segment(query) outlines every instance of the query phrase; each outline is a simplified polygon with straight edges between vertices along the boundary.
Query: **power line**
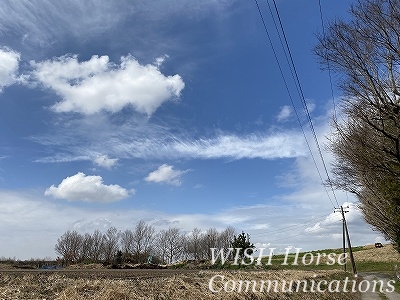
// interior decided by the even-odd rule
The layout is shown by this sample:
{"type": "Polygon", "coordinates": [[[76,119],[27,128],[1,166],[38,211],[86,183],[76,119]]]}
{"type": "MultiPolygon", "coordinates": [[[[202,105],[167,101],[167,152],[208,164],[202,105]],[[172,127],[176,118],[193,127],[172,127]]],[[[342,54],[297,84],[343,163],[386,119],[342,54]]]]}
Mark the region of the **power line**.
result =
{"type": "Polygon", "coordinates": [[[327,218],[330,214],[326,215],[314,218],[310,220],[292,225],[279,228],[275,230],[259,233],[252,234],[252,236],[256,236],[273,235],[280,234],[284,232],[291,231],[296,228],[302,227],[309,226],[309,224],[316,222],[321,221],[327,218]]]}
{"type": "MultiPolygon", "coordinates": [[[[286,36],[283,24],[275,0],[273,0],[275,10],[280,26],[280,32],[275,21],[274,15],[269,4],[269,0],[267,0],[271,15],[278,35],[288,64],[292,74],[292,77],[296,85],[296,87],[303,105],[304,110],[307,116],[312,134],[319,154],[331,189],[337,205],[339,205],[326,165],[311,117],[304,95],[296,68],[286,36]],[[286,48],[283,45],[280,34],[281,31],[285,42],[286,48]],[[290,62],[286,53],[285,48],[289,56],[290,62]]],[[[350,257],[353,269],[353,274],[357,273],[351,247],[351,244],[343,208],[344,207],[340,206],[342,216],[343,228],[343,248],[345,253],[345,235],[346,235],[350,253],[350,257]]],[[[284,80],[287,91],[288,89],[285,78],[270,37],[260,8],[257,1],[255,0],[259,13],[272,48],[281,73],[281,75],[284,80]]],[[[333,94],[332,81],[330,75],[331,90],[334,107],[334,117],[336,123],[336,111],[333,94]]],[[[320,13],[323,30],[324,32],[324,27],[322,13],[322,7],[319,0],[320,13]]],[[[322,181],[323,181],[317,165],[313,156],[313,159],[313,160],[322,181]]],[[[299,234],[289,237],[279,239],[280,240],[295,237],[303,234],[299,234]]],[[[292,98],[290,98],[297,117],[298,117],[292,98]]],[[[307,141],[301,122],[299,122],[304,136],[307,141]]],[[[334,206],[327,192],[330,201],[334,208],[334,206]]],[[[309,146],[310,152],[312,156],[312,152],[309,146]]]]}
{"type": "MultiPolygon", "coordinates": [[[[307,138],[302,124],[289,88],[282,68],[280,63],[274,46],[267,27],[261,10],[257,0],[255,0],[256,5],[259,13],[266,33],[276,61],[287,92],[295,113],[297,119],[306,143],[312,159],[322,183],[324,182],[320,171],[317,163],[314,156],[307,138]]],[[[323,185],[329,200],[333,208],[335,208],[335,205],[334,205],[325,185],[323,184],[323,185]]],[[[275,24],[276,29],[277,29],[276,25],[275,24]]],[[[280,37],[279,33],[278,36],[280,37]]],[[[285,54],[286,56],[286,51],[285,54]]],[[[274,22],[275,23],[275,19],[274,22]]]]}
{"type": "MultiPolygon", "coordinates": [[[[278,35],[279,40],[285,57],[293,79],[294,82],[295,80],[294,71],[291,64],[290,65],[289,60],[287,52],[285,48],[280,34],[279,33],[279,32],[275,18],[269,1],[267,1],[268,6],[272,19],[275,28],[278,35]]],[[[298,85],[295,85],[297,91],[299,95],[300,93],[298,85]]]]}
{"type": "MultiPolygon", "coordinates": [[[[281,18],[275,0],[273,0],[274,5],[280,26],[281,31],[283,35],[283,38],[285,42],[286,48],[288,52],[291,64],[293,68],[294,74],[296,79],[295,81],[299,88],[300,93],[300,97],[302,101],[303,107],[305,111],[309,121],[310,129],[314,138],[317,148],[319,154],[330,186],[335,200],[337,205],[339,205],[332,183],[327,168],[321,149],[315,130],[311,117],[311,116],[306,103],[305,98],[300,82],[299,78],[290,48],[287,39],[281,18]]],[[[279,30],[278,33],[279,35],[279,30]]]]}
{"type": "MultiPolygon", "coordinates": [[[[331,71],[330,62],[328,58],[327,60],[328,72],[329,76],[330,86],[332,99],[334,116],[333,117],[335,122],[337,121],[337,117],[335,100],[333,88],[332,78],[331,71]]],[[[321,0],[318,0],[319,6],[320,17],[321,21],[321,25],[323,34],[323,38],[325,38],[326,34],[325,33],[325,27],[323,17],[323,12],[321,2],[321,0]]]]}
{"type": "Polygon", "coordinates": [[[272,240],[272,242],[274,242],[284,240],[290,239],[295,237],[305,235],[302,233],[294,235],[291,236],[287,236],[282,238],[272,240]]]}
{"type": "MultiPolygon", "coordinates": [[[[304,236],[304,233],[300,233],[295,235],[290,236],[286,236],[278,239],[272,239],[271,242],[274,242],[284,240],[290,239],[294,237],[300,236],[304,236]]],[[[339,220],[337,221],[330,223],[332,224],[341,223],[342,221],[343,220],[339,220]]]]}
{"type": "MultiPolygon", "coordinates": [[[[356,266],[355,263],[353,255],[351,243],[345,216],[345,213],[348,212],[343,209],[343,206],[340,206],[340,208],[336,208],[341,212],[342,216],[343,228],[343,253],[346,253],[346,246],[345,248],[346,241],[345,237],[347,238],[347,242],[349,250],[350,258],[353,274],[357,274],[356,266]]],[[[328,57],[327,56],[326,61],[326,62],[328,66],[328,71],[332,98],[334,114],[333,118],[335,123],[337,122],[337,117],[336,110],[335,99],[333,91],[333,87],[331,73],[330,62],[328,57]]],[[[320,16],[323,35],[324,40],[325,38],[325,28],[323,18],[322,7],[321,2],[322,1],[318,0],[319,6],[320,16]]],[[[347,202],[348,204],[348,199],[347,190],[346,193],[347,202]]],[[[344,265],[344,269],[346,272],[346,262],[344,265]]]]}

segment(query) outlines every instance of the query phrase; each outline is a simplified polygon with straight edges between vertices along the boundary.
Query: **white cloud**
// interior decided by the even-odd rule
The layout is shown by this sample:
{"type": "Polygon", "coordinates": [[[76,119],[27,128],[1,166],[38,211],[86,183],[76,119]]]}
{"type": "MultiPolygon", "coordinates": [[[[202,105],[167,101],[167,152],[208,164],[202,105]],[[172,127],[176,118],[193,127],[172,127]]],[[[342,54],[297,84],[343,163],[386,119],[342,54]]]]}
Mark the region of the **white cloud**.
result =
{"type": "MultiPolygon", "coordinates": [[[[314,225],[306,228],[305,231],[307,233],[320,233],[332,231],[332,227],[337,227],[337,223],[342,223],[342,216],[339,210],[335,210],[335,212],[330,213],[323,221],[315,223],[314,225]]],[[[341,206],[343,206],[345,213],[346,222],[355,223],[362,221],[363,217],[362,218],[362,213],[358,207],[354,203],[346,202],[341,206]]]]}
{"type": "Polygon", "coordinates": [[[155,124],[144,115],[132,117],[122,124],[116,124],[110,121],[106,114],[87,115],[81,118],[58,123],[56,127],[50,128],[54,132],[31,139],[51,149],[57,155],[37,159],[38,162],[62,162],[80,160],[92,160],[94,155],[107,152],[110,157],[124,159],[138,158],[143,159],[179,159],[183,158],[204,159],[226,159],[233,160],[258,158],[263,159],[292,158],[306,156],[308,152],[301,132],[293,130],[288,130],[284,132],[272,130],[268,132],[256,132],[248,135],[230,134],[219,131],[212,136],[208,135],[197,139],[191,137],[191,132],[173,126],[173,130],[164,124],[155,124]]]}
{"type": "Polygon", "coordinates": [[[17,79],[17,73],[19,65],[20,53],[14,51],[7,48],[0,48],[0,93],[3,89],[3,88],[13,84],[17,79]]]}
{"type": "Polygon", "coordinates": [[[100,155],[95,158],[94,158],[93,162],[97,165],[101,167],[103,167],[109,169],[116,165],[116,164],[118,161],[118,159],[116,158],[113,159],[108,157],[107,155],[100,155]]]}
{"type": "Polygon", "coordinates": [[[277,117],[277,120],[281,122],[287,120],[291,115],[292,110],[290,106],[285,105],[285,106],[282,107],[280,112],[279,113],[277,117]]]}
{"type": "Polygon", "coordinates": [[[108,228],[112,226],[112,221],[104,217],[99,217],[99,218],[92,220],[89,221],[85,219],[81,219],[73,223],[72,227],[74,230],[86,232],[92,232],[96,230],[104,231],[108,229],[108,228]]]}
{"type": "Polygon", "coordinates": [[[318,222],[313,226],[311,227],[307,227],[305,230],[306,233],[313,233],[322,231],[321,223],[319,222],[318,222]]]}
{"type": "Polygon", "coordinates": [[[52,196],[56,198],[63,199],[70,201],[100,202],[104,203],[117,201],[125,198],[129,196],[129,194],[127,190],[118,185],[105,185],[101,176],[88,176],[81,172],[66,178],[62,180],[58,187],[53,185],[45,191],[45,196],[52,196]]]}
{"type": "Polygon", "coordinates": [[[105,0],[60,0],[56,1],[48,0],[44,0],[34,3],[28,0],[22,0],[20,1],[4,1],[0,7],[0,33],[17,33],[20,39],[25,43],[30,43],[44,47],[48,47],[52,43],[69,35],[87,38],[94,34],[103,32],[107,29],[113,27],[123,20],[132,12],[132,8],[126,5],[129,2],[121,0],[119,5],[115,5],[109,1],[105,0]]]}
{"type": "MultiPolygon", "coordinates": [[[[324,208],[312,206],[298,206],[294,202],[283,205],[264,205],[243,206],[205,214],[190,213],[184,214],[173,214],[152,210],[146,210],[119,208],[112,210],[105,206],[75,207],[60,201],[50,201],[39,196],[35,196],[35,192],[29,191],[25,193],[5,190],[0,190],[0,218],[2,222],[0,229],[0,243],[2,247],[2,256],[24,259],[48,256],[55,257],[54,246],[58,238],[67,230],[77,230],[83,232],[92,232],[96,229],[104,231],[110,226],[114,226],[120,230],[133,228],[139,220],[145,219],[159,231],[167,226],[173,226],[188,232],[197,227],[203,230],[214,227],[218,230],[222,230],[229,226],[234,226],[238,232],[244,231],[250,234],[251,241],[255,244],[260,245],[264,244],[277,249],[276,253],[281,252],[290,244],[305,250],[335,248],[341,248],[341,241],[333,238],[341,236],[341,229],[340,214],[336,214],[339,222],[332,222],[325,232],[305,232],[305,229],[315,222],[326,220],[327,216],[315,217],[316,210],[320,216],[327,212],[324,208]]],[[[353,246],[372,244],[377,240],[384,242],[378,233],[372,231],[359,215],[354,218],[348,218],[348,223],[353,246]]],[[[321,199],[322,193],[317,201],[321,199]]]]}
{"type": "MultiPolygon", "coordinates": [[[[341,213],[329,213],[330,209],[320,200],[323,196],[323,192],[321,191],[318,199],[314,199],[314,203],[301,204],[295,198],[290,202],[285,202],[285,204],[273,205],[266,204],[250,205],[228,209],[213,216],[213,219],[219,223],[232,225],[239,231],[243,230],[250,235],[251,240],[255,243],[269,243],[271,247],[277,248],[277,252],[282,253],[287,246],[293,245],[301,248],[306,251],[314,249],[341,248],[341,243],[337,241],[336,236],[341,236],[342,230],[341,213]],[[286,212],[282,218],[282,210],[286,212]],[[264,218],[268,215],[267,219],[264,218]]],[[[379,234],[372,231],[362,218],[361,214],[353,210],[353,217],[351,211],[346,215],[350,234],[352,240],[353,246],[371,244],[379,234]]],[[[280,203],[284,202],[281,195],[275,195],[273,202],[280,203]]]]}
{"type": "Polygon", "coordinates": [[[316,106],[314,102],[312,100],[308,99],[307,99],[306,103],[308,112],[311,113],[315,110],[316,106]]]}
{"type": "Polygon", "coordinates": [[[213,11],[221,12],[213,15],[217,17],[226,16],[226,10],[221,13],[224,8],[234,4],[234,0],[203,0],[199,2],[183,0],[170,1],[160,0],[149,1],[145,0],[119,0],[117,6],[113,1],[105,0],[56,0],[43,0],[36,2],[28,0],[20,0],[18,1],[2,1],[0,8],[0,34],[14,34],[25,44],[31,44],[35,46],[48,47],[52,44],[71,36],[76,40],[87,40],[94,37],[103,38],[102,34],[107,34],[111,31],[115,35],[114,29],[124,30],[126,28],[117,28],[128,18],[135,21],[129,31],[130,42],[123,39],[123,43],[132,42],[133,46],[151,40],[151,49],[166,43],[163,39],[165,32],[154,32],[162,23],[162,27],[169,20],[181,17],[197,18],[205,16],[209,17],[213,11]]]}
{"type": "Polygon", "coordinates": [[[227,135],[223,134],[211,139],[203,139],[192,141],[178,141],[171,145],[173,149],[183,157],[188,157],[208,159],[219,158],[230,158],[234,159],[253,158],[271,159],[280,158],[287,158],[301,156],[305,154],[304,141],[300,135],[288,132],[284,133],[277,133],[269,135],[255,134],[242,137],[235,135],[227,135]]]}
{"type": "MultiPolygon", "coordinates": [[[[214,210],[211,202],[211,210],[205,213],[172,214],[154,210],[141,210],[124,207],[111,210],[106,206],[75,207],[62,201],[51,201],[47,199],[32,199],[32,193],[26,194],[5,192],[0,189],[0,218],[2,222],[0,229],[0,244],[4,245],[2,255],[28,258],[35,256],[54,255],[54,245],[58,237],[67,230],[86,230],[103,229],[109,226],[114,226],[121,230],[134,227],[137,221],[145,219],[159,230],[171,225],[189,231],[196,227],[205,230],[212,227],[222,230],[228,226],[234,226],[238,232],[244,231],[249,234],[253,244],[277,248],[276,253],[281,253],[289,244],[304,250],[335,248],[340,248],[342,228],[340,213],[334,213],[326,193],[309,155],[295,158],[293,169],[280,171],[289,172],[292,180],[296,179],[296,190],[291,189],[285,194],[275,194],[258,204],[214,210]]],[[[121,131],[116,130],[113,125],[93,116],[96,121],[103,124],[100,130],[91,130],[87,137],[87,127],[71,123],[70,131],[76,133],[85,133],[87,138],[85,144],[80,144],[81,149],[67,149],[80,154],[92,144],[96,145],[95,150],[88,152],[88,160],[95,153],[106,153],[103,149],[111,150],[110,155],[118,157],[114,153],[136,155],[140,153],[137,157],[148,158],[154,150],[156,155],[173,156],[172,140],[176,142],[186,140],[181,136],[171,136],[167,129],[158,126],[142,128],[136,123],[117,127],[121,131]],[[116,132],[120,135],[110,135],[108,131],[116,132]],[[98,136],[91,134],[99,131],[98,136]],[[103,151],[97,151],[102,147],[103,151]]],[[[360,211],[355,207],[356,199],[351,195],[336,191],[337,201],[345,206],[349,203],[350,211],[346,216],[353,246],[371,244],[378,240],[384,242],[378,232],[374,232],[364,221],[360,211]]],[[[320,143],[329,131],[329,119],[314,123],[320,143]]],[[[62,141],[47,139],[47,145],[57,145],[61,148],[66,148],[72,137],[67,133],[62,141]]],[[[256,135],[260,143],[275,134],[265,135],[256,135]]],[[[299,133],[291,132],[286,137],[301,138],[299,133]]],[[[284,143],[277,143],[276,147],[290,147],[284,143]]],[[[330,163],[330,157],[326,156],[326,163],[330,163]]],[[[204,140],[215,142],[218,138],[204,140]]],[[[159,179],[168,178],[159,174],[159,179]]],[[[219,157],[225,157],[222,150],[219,157]]],[[[236,136],[239,141],[246,139],[236,136]]],[[[312,143],[312,151],[317,151],[312,143]]],[[[219,201],[217,197],[209,201],[219,201]]],[[[304,144],[300,151],[304,152],[304,144]]],[[[175,170],[171,167],[172,171],[184,172],[175,170]]],[[[78,140],[83,140],[81,135],[78,140]]]]}
{"type": "Polygon", "coordinates": [[[174,170],[172,166],[165,164],[164,164],[157,168],[159,169],[149,173],[145,180],[149,182],[164,183],[170,184],[171,185],[180,186],[181,184],[181,176],[189,170],[181,171],[183,170],[174,170]]]}
{"type": "Polygon", "coordinates": [[[154,65],[158,67],[158,68],[162,66],[163,62],[168,58],[170,57],[167,55],[162,56],[157,58],[156,59],[154,63],[154,65]]]}
{"type": "Polygon", "coordinates": [[[270,228],[270,225],[268,224],[263,223],[265,224],[254,224],[251,229],[258,230],[266,230],[270,228]]]}
{"type": "Polygon", "coordinates": [[[161,73],[157,65],[140,65],[136,59],[130,56],[122,57],[120,66],[109,62],[109,57],[94,55],[89,61],[79,62],[77,56],[64,56],[41,62],[31,62],[34,69],[33,78],[41,83],[45,87],[53,90],[63,99],[52,107],[55,112],[76,112],[86,114],[94,114],[103,110],[114,113],[127,106],[133,107],[136,111],[150,115],[163,103],[171,99],[178,98],[185,85],[180,75],[166,76],[161,73]]]}

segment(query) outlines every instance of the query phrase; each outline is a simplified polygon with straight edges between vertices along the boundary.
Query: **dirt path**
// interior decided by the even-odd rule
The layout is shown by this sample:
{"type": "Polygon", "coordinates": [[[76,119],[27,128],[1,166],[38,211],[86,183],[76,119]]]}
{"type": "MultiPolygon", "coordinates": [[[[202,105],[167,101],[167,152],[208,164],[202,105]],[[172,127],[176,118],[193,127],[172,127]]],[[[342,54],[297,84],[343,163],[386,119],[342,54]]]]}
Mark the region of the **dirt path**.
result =
{"type": "MultiPolygon", "coordinates": [[[[400,300],[400,295],[396,292],[389,292],[385,290],[389,289],[390,291],[390,286],[388,286],[388,280],[394,280],[390,276],[386,274],[374,273],[360,273],[359,276],[363,280],[367,280],[371,283],[370,288],[365,292],[361,293],[362,297],[360,298],[363,300],[381,300],[385,299],[392,300],[400,300]],[[373,281],[383,281],[383,287],[378,286],[374,292],[373,289],[373,281]]],[[[363,285],[364,287],[367,285],[363,285]]]]}

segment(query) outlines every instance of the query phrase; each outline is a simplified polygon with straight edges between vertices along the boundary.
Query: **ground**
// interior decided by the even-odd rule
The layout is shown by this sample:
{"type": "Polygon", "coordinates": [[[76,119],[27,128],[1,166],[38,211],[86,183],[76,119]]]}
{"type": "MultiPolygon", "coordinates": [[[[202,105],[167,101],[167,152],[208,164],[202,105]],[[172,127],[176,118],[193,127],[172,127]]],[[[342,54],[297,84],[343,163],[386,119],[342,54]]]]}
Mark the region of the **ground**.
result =
{"type": "MultiPolygon", "coordinates": [[[[120,270],[106,269],[99,265],[78,265],[65,269],[58,270],[18,269],[12,268],[12,264],[3,264],[0,268],[0,299],[81,300],[96,299],[100,300],[153,299],[247,299],[291,299],[295,300],[306,299],[338,299],[370,300],[379,299],[400,300],[400,283],[396,277],[395,265],[400,264],[400,254],[395,251],[391,245],[386,245],[382,248],[375,248],[371,246],[356,247],[354,255],[358,272],[357,278],[350,271],[350,265],[347,266],[347,272],[343,272],[343,267],[336,265],[327,267],[326,265],[301,267],[280,266],[280,257],[274,258],[274,267],[238,269],[202,269],[194,268],[192,262],[186,269],[184,264],[175,265],[175,269],[162,269],[158,270],[134,269],[120,270]],[[357,287],[363,279],[377,283],[375,292],[368,291],[364,292],[336,290],[332,284],[333,293],[325,285],[325,291],[312,291],[311,286],[314,281],[314,289],[319,282],[343,284],[346,278],[357,287]],[[261,282],[274,283],[269,290],[261,282]],[[389,281],[394,285],[397,291],[391,291],[389,281]],[[289,285],[284,285],[289,282],[293,283],[292,289],[288,289],[289,285]],[[305,283],[307,290],[303,290],[305,283]]],[[[340,249],[328,250],[323,252],[335,251],[339,253],[340,249]]],[[[203,268],[211,265],[202,265],[203,268]]]]}

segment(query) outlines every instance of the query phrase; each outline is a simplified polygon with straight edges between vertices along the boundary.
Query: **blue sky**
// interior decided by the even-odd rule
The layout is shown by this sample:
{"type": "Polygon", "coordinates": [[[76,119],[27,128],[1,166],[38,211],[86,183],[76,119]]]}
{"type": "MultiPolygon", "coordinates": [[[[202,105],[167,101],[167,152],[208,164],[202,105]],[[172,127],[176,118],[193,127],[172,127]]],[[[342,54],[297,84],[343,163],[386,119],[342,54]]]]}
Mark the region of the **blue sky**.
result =
{"type": "MultiPolygon", "coordinates": [[[[42,1],[5,1],[0,8],[0,231],[0,256],[24,258],[54,256],[54,243],[65,230],[91,231],[114,226],[122,230],[133,227],[142,218],[160,230],[174,225],[187,232],[196,227],[206,230],[211,227],[221,230],[229,226],[249,232],[255,244],[283,249],[289,245],[314,250],[341,246],[340,215],[332,213],[336,200],[331,203],[314,166],[262,23],[255,1],[224,0],[128,1],[42,1]]],[[[312,50],[316,42],[315,34],[322,31],[318,0],[277,0],[277,4],[311,116],[321,145],[326,143],[332,111],[332,96],[328,73],[321,71],[312,50]]],[[[317,153],[302,106],[282,51],[266,1],[258,1],[296,108],[321,172],[323,168],[317,153]]],[[[349,203],[348,219],[354,245],[372,243],[381,238],[364,222],[353,197],[337,191],[338,204],[349,203]]],[[[352,1],[333,1],[321,0],[324,22],[337,17],[345,17],[352,1]]],[[[327,165],[332,159],[329,153],[323,152],[327,165]]],[[[336,102],[340,100],[340,92],[334,89],[336,102]]]]}

